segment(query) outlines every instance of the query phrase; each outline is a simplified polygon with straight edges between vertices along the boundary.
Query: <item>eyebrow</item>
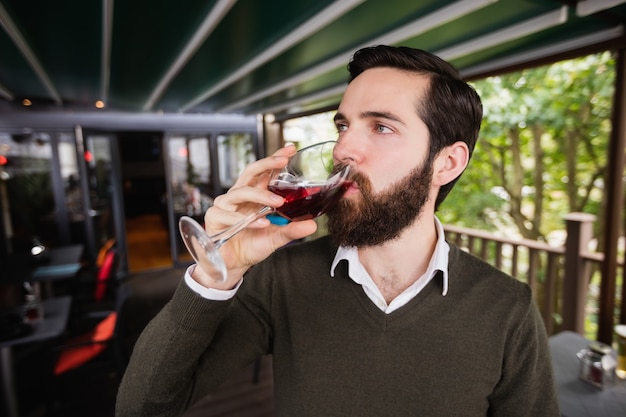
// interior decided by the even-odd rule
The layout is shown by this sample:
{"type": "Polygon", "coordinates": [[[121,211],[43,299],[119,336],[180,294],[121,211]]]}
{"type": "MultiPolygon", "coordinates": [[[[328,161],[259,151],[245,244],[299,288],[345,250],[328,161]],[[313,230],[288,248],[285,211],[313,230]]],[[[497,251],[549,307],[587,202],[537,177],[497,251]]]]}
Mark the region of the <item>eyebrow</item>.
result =
{"type": "MultiPolygon", "coordinates": [[[[400,123],[404,125],[403,121],[393,114],[389,112],[377,111],[366,111],[361,113],[360,114],[360,118],[366,119],[369,118],[381,118],[386,119],[400,123]]],[[[340,120],[346,120],[346,118],[342,113],[337,113],[334,117],[334,121],[336,122],[340,120]]]]}

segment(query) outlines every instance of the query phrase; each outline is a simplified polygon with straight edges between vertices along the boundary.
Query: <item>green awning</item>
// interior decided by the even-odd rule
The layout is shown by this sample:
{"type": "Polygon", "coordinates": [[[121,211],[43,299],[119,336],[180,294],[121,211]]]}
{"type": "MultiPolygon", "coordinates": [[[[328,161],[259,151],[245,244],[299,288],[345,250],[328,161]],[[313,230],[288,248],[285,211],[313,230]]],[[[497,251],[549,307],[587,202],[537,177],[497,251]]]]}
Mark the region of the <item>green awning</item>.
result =
{"type": "Polygon", "coordinates": [[[46,1],[42,0],[0,0],[0,109],[21,107],[24,99],[29,99],[35,108],[59,108],[92,111],[97,100],[103,100],[107,110],[131,112],[201,113],[273,113],[281,116],[336,105],[345,86],[347,73],[345,67],[352,53],[362,46],[384,43],[416,47],[436,53],[454,63],[466,77],[471,78],[553,57],[624,46],[625,0],[558,1],[554,0],[338,0],[177,0],[89,0],[46,1]]]}

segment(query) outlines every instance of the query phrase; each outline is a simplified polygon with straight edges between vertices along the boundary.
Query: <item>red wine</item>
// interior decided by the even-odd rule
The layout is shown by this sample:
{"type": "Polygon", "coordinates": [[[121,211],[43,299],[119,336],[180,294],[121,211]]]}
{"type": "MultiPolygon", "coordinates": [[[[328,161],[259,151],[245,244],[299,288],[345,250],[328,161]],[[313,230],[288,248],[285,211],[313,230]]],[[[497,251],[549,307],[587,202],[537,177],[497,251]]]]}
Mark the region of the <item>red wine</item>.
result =
{"type": "Polygon", "coordinates": [[[277,184],[268,186],[269,190],[285,198],[285,204],[277,209],[278,213],[289,220],[296,221],[312,219],[321,215],[332,205],[337,202],[351,185],[353,181],[343,181],[342,183],[330,185],[289,185],[277,184]]]}

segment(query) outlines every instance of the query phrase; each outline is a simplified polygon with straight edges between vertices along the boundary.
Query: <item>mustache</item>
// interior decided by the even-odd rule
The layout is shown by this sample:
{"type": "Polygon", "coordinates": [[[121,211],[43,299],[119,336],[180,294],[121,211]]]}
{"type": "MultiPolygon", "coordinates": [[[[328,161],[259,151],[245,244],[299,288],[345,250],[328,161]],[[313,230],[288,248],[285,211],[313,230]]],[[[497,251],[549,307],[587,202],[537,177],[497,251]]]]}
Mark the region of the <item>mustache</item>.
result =
{"type": "MultiPolygon", "coordinates": [[[[332,169],[330,173],[331,176],[336,174],[344,169],[350,165],[345,163],[343,164],[334,164],[332,169]]],[[[350,167],[351,172],[353,168],[354,167],[350,167]]]]}
{"type": "Polygon", "coordinates": [[[370,195],[372,191],[372,184],[368,176],[358,171],[353,171],[349,179],[360,189],[362,194],[370,195]]]}
{"type": "Polygon", "coordinates": [[[350,167],[350,172],[349,177],[352,182],[360,186],[370,183],[369,178],[364,175],[356,170],[354,166],[350,166],[349,164],[335,164],[330,174],[330,176],[334,175],[341,171],[347,167],[350,167]]]}

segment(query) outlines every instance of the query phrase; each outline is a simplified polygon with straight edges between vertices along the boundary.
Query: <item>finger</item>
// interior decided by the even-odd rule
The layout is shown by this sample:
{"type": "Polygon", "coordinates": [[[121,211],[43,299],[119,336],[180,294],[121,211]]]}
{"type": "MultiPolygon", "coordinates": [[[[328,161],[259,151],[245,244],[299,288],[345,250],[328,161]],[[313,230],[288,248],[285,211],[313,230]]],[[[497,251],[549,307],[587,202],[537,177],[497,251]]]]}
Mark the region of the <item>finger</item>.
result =
{"type": "Polygon", "coordinates": [[[281,156],[286,156],[290,157],[291,156],[297,152],[297,150],[294,144],[290,142],[287,142],[283,147],[274,152],[274,156],[278,155],[281,156]]]}
{"type": "Polygon", "coordinates": [[[249,213],[257,210],[263,206],[269,206],[274,208],[279,207],[284,203],[284,198],[266,189],[260,189],[248,186],[238,188],[229,190],[229,192],[215,198],[213,207],[229,211],[240,211],[249,213]]]}
{"type": "Polygon", "coordinates": [[[205,213],[204,218],[205,230],[211,235],[219,232],[242,220],[246,217],[246,214],[234,211],[222,209],[218,207],[212,207],[205,213]]]}
{"type": "MultiPolygon", "coordinates": [[[[258,160],[246,166],[237,180],[233,188],[243,185],[257,184],[259,179],[262,178],[269,180],[272,171],[281,169],[287,165],[289,158],[296,153],[296,148],[292,144],[279,149],[270,156],[258,160]]],[[[266,184],[267,181],[261,181],[262,184],[266,184]]]]}
{"type": "Polygon", "coordinates": [[[220,248],[220,252],[229,270],[233,270],[245,268],[260,262],[276,250],[295,240],[301,239],[314,233],[317,229],[317,225],[315,221],[311,220],[294,222],[284,226],[273,225],[269,224],[264,230],[248,231],[248,235],[243,239],[232,239],[225,245],[220,248]],[[250,233],[254,233],[255,238],[250,238],[254,235],[250,233]]]}

